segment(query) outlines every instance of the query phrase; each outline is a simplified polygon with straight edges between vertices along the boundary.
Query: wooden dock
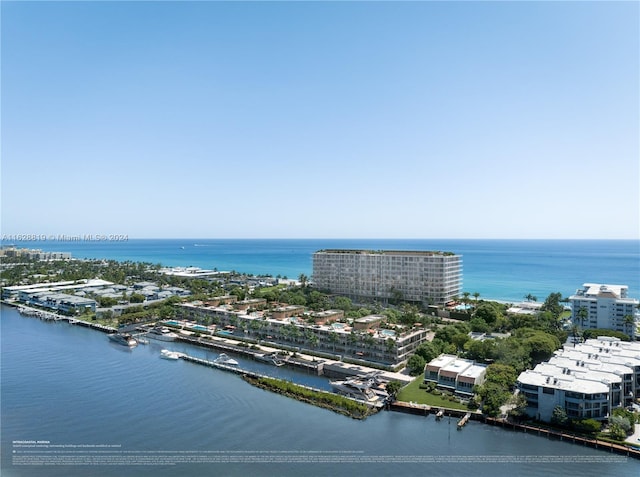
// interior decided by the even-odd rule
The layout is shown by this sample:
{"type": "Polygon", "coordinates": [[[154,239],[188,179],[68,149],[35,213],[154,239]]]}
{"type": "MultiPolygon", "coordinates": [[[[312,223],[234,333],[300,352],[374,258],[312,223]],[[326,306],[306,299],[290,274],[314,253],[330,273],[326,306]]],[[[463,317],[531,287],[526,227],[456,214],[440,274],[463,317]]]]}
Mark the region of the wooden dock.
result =
{"type": "MultiPolygon", "coordinates": [[[[201,338],[195,338],[188,336],[180,336],[177,340],[190,344],[220,351],[234,353],[254,360],[259,361],[256,356],[264,354],[264,350],[253,349],[243,346],[239,346],[219,340],[214,339],[210,340],[206,340],[201,338]]],[[[312,362],[303,360],[290,356],[284,362],[284,366],[308,372],[309,374],[322,375],[322,361],[312,362]]]]}

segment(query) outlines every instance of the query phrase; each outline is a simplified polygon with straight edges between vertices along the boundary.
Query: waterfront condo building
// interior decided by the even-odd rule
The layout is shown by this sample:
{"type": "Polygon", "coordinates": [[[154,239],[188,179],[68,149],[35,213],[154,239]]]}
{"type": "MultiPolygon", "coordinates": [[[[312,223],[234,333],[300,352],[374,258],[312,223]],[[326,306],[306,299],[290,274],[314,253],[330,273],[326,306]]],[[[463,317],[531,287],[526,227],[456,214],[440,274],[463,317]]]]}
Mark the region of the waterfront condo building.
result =
{"type": "Polygon", "coordinates": [[[582,419],[591,418],[604,421],[615,408],[629,406],[640,397],[640,342],[623,342],[617,338],[602,336],[577,344],[565,344],[563,349],[556,351],[548,362],[539,364],[532,370],[526,370],[518,376],[517,387],[527,400],[526,414],[539,420],[550,421],[556,407],[563,408],[570,419],[582,419]]]}
{"type": "Polygon", "coordinates": [[[572,306],[572,323],[584,329],[609,329],[625,333],[634,341],[637,333],[638,309],[639,300],[628,297],[628,287],[623,285],[613,285],[586,283],[569,298],[572,306]]]}
{"type": "Polygon", "coordinates": [[[355,299],[376,300],[387,301],[395,298],[425,304],[443,304],[462,293],[462,256],[448,252],[428,251],[389,251],[343,250],[332,249],[315,252],[313,256],[313,282],[317,288],[355,299]]]}

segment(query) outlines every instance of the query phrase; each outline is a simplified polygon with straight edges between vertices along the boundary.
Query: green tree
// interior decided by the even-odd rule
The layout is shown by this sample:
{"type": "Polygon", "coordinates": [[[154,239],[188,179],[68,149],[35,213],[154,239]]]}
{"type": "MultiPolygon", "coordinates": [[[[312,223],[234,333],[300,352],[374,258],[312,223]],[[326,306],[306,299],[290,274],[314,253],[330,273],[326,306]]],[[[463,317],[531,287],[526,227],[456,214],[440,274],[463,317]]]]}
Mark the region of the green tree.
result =
{"type": "Polygon", "coordinates": [[[467,333],[458,333],[452,337],[452,341],[451,341],[456,347],[458,351],[463,350],[465,345],[470,339],[467,333]]]}
{"type": "Polygon", "coordinates": [[[501,386],[492,382],[488,381],[480,386],[475,390],[482,400],[482,407],[483,413],[491,416],[495,416],[499,415],[501,411],[500,409],[510,398],[512,395],[501,386]]]}
{"type": "Polygon", "coordinates": [[[631,337],[635,336],[635,321],[633,316],[628,314],[623,317],[623,321],[625,332],[625,333],[631,337]]]}
{"type": "Polygon", "coordinates": [[[508,391],[515,385],[517,378],[516,370],[512,366],[496,363],[495,363],[488,366],[486,372],[486,381],[497,385],[508,391]]]}
{"type": "Polygon", "coordinates": [[[416,349],[414,354],[421,356],[425,361],[427,363],[431,361],[439,355],[441,351],[437,345],[432,342],[427,341],[420,344],[416,349]]]}
{"type": "Polygon", "coordinates": [[[140,303],[144,302],[145,299],[144,295],[136,293],[132,293],[130,297],[129,296],[129,301],[132,303],[140,303]]]}
{"type": "Polygon", "coordinates": [[[555,425],[562,427],[566,426],[569,422],[569,420],[566,412],[561,406],[556,406],[553,411],[550,422],[555,425]]]}
{"type": "Polygon", "coordinates": [[[476,316],[469,321],[470,328],[471,326],[471,331],[475,332],[486,333],[490,331],[491,331],[491,327],[484,321],[485,320],[476,316]]]}
{"type": "Polygon", "coordinates": [[[485,362],[494,359],[496,343],[494,339],[487,339],[485,340],[469,340],[464,346],[466,358],[478,361],[485,362]]]}
{"type": "Polygon", "coordinates": [[[611,438],[615,440],[622,441],[626,439],[626,433],[625,431],[620,425],[616,424],[611,424],[609,427],[609,434],[611,438]]]}
{"type": "Polygon", "coordinates": [[[474,316],[476,318],[482,319],[487,325],[491,326],[495,324],[502,316],[501,312],[493,303],[489,302],[484,302],[476,308],[474,316]]]}
{"type": "Polygon", "coordinates": [[[338,309],[342,310],[346,313],[347,313],[351,310],[352,306],[352,300],[347,297],[336,297],[334,300],[333,306],[338,309]]]}
{"type": "Polygon", "coordinates": [[[557,337],[548,333],[541,331],[533,331],[523,338],[523,345],[528,348],[531,364],[534,365],[548,360],[558,348],[560,348],[561,344],[557,337]]]}
{"type": "Polygon", "coordinates": [[[561,293],[551,293],[545,300],[541,308],[541,311],[550,311],[554,316],[558,317],[563,313],[564,309],[563,305],[561,305],[562,297],[561,293]]]}
{"type": "Polygon", "coordinates": [[[404,386],[401,382],[396,380],[393,380],[388,383],[387,384],[385,388],[386,390],[389,394],[392,399],[396,399],[395,398],[399,390],[404,386]]]}
{"type": "Polygon", "coordinates": [[[424,372],[424,370],[426,363],[424,359],[420,355],[414,354],[407,360],[407,368],[411,376],[416,376],[424,372]]]}

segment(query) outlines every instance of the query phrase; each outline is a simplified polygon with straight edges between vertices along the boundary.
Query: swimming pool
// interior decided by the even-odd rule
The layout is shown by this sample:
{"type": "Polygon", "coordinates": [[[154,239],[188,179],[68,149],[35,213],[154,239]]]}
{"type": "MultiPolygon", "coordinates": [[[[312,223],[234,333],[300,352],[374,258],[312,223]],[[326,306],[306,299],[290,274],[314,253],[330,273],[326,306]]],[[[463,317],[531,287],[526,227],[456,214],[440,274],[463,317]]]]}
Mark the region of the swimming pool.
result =
{"type": "Polygon", "coordinates": [[[174,320],[171,320],[163,322],[168,325],[175,326],[179,326],[183,325],[179,322],[174,320]]]}
{"type": "Polygon", "coordinates": [[[392,330],[384,329],[379,330],[379,332],[382,335],[390,337],[394,337],[396,336],[396,332],[392,330]]]}
{"type": "Polygon", "coordinates": [[[190,328],[195,330],[208,332],[210,331],[207,327],[200,325],[192,325],[190,328]]]}

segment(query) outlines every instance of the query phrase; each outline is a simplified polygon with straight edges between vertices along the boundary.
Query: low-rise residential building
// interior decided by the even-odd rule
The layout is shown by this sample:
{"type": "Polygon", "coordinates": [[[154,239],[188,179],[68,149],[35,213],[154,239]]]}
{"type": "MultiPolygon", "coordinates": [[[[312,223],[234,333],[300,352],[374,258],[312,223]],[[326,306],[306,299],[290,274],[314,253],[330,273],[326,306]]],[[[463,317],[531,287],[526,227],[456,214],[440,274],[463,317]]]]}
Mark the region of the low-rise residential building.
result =
{"type": "Polygon", "coordinates": [[[354,328],[360,330],[364,330],[373,329],[379,327],[384,318],[382,315],[370,315],[355,319],[353,323],[354,328]]]}
{"type": "Polygon", "coordinates": [[[309,316],[313,320],[315,324],[322,325],[329,324],[344,318],[344,310],[325,310],[325,311],[312,312],[309,316]]]}
{"type": "Polygon", "coordinates": [[[516,384],[527,400],[526,412],[529,416],[545,421],[549,421],[556,406],[563,408],[569,417],[575,419],[592,418],[602,420],[607,418],[612,409],[629,405],[640,397],[640,342],[623,342],[617,338],[600,337],[578,344],[568,344],[556,352],[550,360],[520,374],[516,384]]]}
{"type": "Polygon", "coordinates": [[[585,380],[570,374],[565,374],[560,368],[552,367],[554,369],[541,371],[533,370],[524,371],[518,378],[518,388],[525,397],[527,401],[526,413],[530,416],[543,421],[550,421],[556,406],[564,409],[568,417],[574,419],[583,419],[587,418],[604,419],[608,416],[610,410],[609,395],[609,388],[607,384],[591,380],[585,380]]]}
{"type": "Polygon", "coordinates": [[[453,391],[457,393],[469,396],[473,395],[473,387],[484,382],[486,374],[486,366],[478,364],[471,360],[459,358],[454,355],[442,354],[425,365],[424,381],[436,383],[438,387],[453,391]]]}
{"type": "Polygon", "coordinates": [[[262,298],[253,298],[251,299],[247,299],[235,302],[234,305],[234,309],[241,311],[246,311],[250,309],[254,309],[259,310],[264,309],[267,305],[267,300],[262,298]]]}
{"type": "Polygon", "coordinates": [[[302,315],[304,311],[304,307],[295,305],[289,305],[287,306],[283,306],[273,309],[271,313],[272,318],[280,320],[293,317],[302,315]]]}
{"type": "Polygon", "coordinates": [[[348,324],[336,322],[324,324],[310,324],[297,316],[303,311],[303,307],[281,307],[280,312],[254,312],[249,314],[235,310],[229,305],[222,305],[217,307],[205,306],[193,303],[180,304],[180,316],[207,324],[214,323],[220,328],[232,329],[237,336],[318,352],[394,366],[406,361],[419,345],[426,340],[428,332],[424,329],[410,330],[403,332],[385,329],[375,330],[356,330],[348,324]]]}

